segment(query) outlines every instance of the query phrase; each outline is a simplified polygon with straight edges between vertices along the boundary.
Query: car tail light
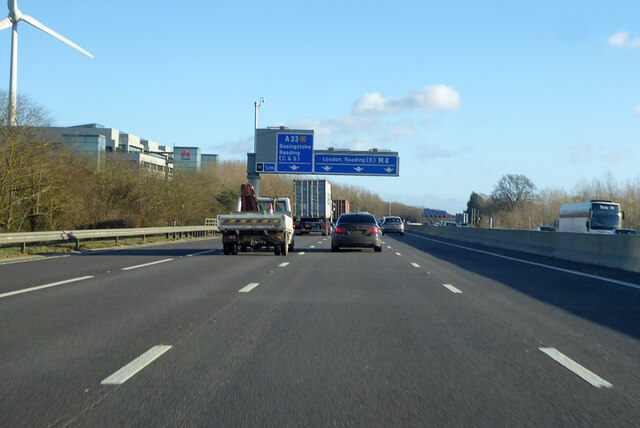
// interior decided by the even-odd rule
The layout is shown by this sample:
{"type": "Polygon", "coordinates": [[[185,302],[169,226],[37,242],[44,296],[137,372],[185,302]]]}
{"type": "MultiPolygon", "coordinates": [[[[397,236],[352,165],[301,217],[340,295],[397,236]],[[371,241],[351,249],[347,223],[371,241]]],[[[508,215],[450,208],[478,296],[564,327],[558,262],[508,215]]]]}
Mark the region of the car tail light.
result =
{"type": "Polygon", "coordinates": [[[373,227],[369,229],[368,229],[366,233],[371,234],[375,234],[379,233],[379,228],[376,226],[373,227]]]}
{"type": "Polygon", "coordinates": [[[334,230],[335,230],[336,233],[347,233],[347,230],[344,228],[340,226],[336,226],[334,230]]]}

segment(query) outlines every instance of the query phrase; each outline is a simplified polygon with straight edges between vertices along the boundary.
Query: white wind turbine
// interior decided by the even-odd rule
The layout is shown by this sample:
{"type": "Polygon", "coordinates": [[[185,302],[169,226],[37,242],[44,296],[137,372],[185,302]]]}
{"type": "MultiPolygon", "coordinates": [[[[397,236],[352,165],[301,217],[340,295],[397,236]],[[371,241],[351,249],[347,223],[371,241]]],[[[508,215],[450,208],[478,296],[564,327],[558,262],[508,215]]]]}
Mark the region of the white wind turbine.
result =
{"type": "Polygon", "coordinates": [[[65,43],[92,58],[91,54],[77,45],[44,25],[32,17],[24,14],[20,11],[17,4],[17,0],[8,0],[9,15],[0,21],[0,31],[12,26],[12,38],[11,59],[10,80],[9,103],[8,108],[9,126],[15,126],[16,122],[16,104],[17,82],[17,59],[18,35],[17,30],[19,21],[24,21],[33,26],[65,43]]]}

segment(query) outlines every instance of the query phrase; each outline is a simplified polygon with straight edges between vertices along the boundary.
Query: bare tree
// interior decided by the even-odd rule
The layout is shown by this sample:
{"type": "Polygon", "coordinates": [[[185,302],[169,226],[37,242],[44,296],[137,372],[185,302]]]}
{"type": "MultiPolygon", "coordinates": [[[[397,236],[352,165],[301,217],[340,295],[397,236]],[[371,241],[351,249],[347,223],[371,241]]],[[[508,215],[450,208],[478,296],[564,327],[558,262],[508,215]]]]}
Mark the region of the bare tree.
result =
{"type": "MultiPolygon", "coordinates": [[[[37,224],[45,213],[42,205],[43,195],[50,191],[52,187],[52,176],[47,168],[50,142],[42,127],[50,123],[49,115],[44,109],[25,97],[19,96],[17,106],[16,126],[8,126],[8,115],[5,109],[0,108],[0,229],[9,230],[18,230],[25,229],[34,230],[38,228],[37,224]]],[[[7,96],[6,92],[0,90],[0,105],[7,105],[7,96]]]]}
{"type": "Polygon", "coordinates": [[[494,187],[493,191],[490,196],[491,200],[497,205],[512,213],[515,208],[527,202],[532,202],[535,198],[535,186],[531,180],[523,175],[505,174],[494,187]]]}

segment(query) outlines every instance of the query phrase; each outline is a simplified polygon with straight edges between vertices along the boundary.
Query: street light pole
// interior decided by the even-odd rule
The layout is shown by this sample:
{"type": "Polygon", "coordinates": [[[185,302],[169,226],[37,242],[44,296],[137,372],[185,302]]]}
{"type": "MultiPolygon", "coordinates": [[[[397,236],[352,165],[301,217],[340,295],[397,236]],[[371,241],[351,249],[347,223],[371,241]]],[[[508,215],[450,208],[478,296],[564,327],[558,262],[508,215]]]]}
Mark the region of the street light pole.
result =
{"type": "Polygon", "coordinates": [[[258,116],[258,110],[265,102],[265,98],[261,96],[259,100],[254,102],[255,110],[254,132],[254,153],[257,153],[257,138],[258,116]]]}
{"type": "Polygon", "coordinates": [[[254,122],[254,148],[253,153],[247,154],[247,178],[249,183],[253,186],[256,196],[259,196],[259,189],[260,173],[255,170],[255,162],[257,154],[257,137],[258,115],[258,108],[263,105],[265,101],[264,97],[260,97],[259,100],[254,102],[255,111],[254,122]]]}

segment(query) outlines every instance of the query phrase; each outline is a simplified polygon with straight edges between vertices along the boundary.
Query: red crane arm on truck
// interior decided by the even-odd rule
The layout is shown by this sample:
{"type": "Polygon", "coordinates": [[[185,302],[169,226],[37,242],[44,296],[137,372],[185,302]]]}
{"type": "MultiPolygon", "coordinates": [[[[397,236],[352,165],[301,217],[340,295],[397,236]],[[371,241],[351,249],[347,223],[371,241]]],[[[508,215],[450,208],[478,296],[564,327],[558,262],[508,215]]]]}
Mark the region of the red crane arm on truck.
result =
{"type": "Polygon", "coordinates": [[[242,212],[259,212],[258,203],[252,184],[243,184],[241,187],[241,200],[242,204],[241,209],[242,212]]]}

